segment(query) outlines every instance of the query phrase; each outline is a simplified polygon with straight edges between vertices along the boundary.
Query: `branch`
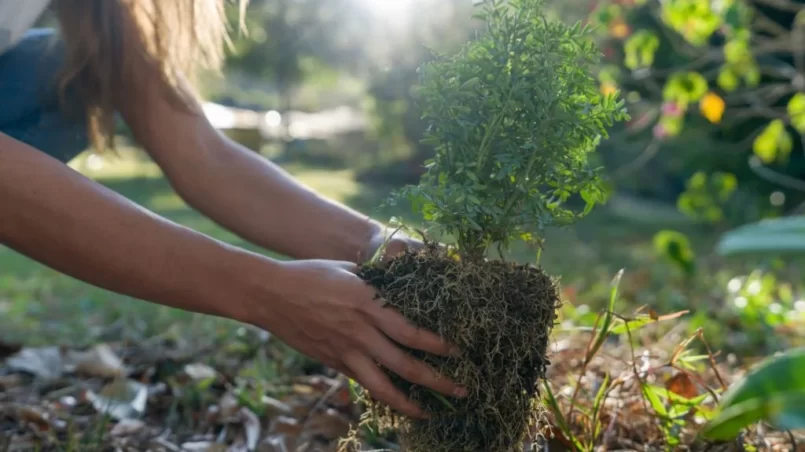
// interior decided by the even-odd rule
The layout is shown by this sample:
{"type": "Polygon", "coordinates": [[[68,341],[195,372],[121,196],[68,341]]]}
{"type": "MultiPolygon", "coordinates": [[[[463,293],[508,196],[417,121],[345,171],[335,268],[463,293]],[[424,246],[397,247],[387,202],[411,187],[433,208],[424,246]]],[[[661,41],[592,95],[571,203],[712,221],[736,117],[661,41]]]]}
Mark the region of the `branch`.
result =
{"type": "Polygon", "coordinates": [[[805,181],[800,180],[790,176],[781,173],[764,166],[760,159],[756,156],[752,155],[749,159],[749,167],[760,177],[770,182],[775,183],[784,187],[798,191],[805,192],[805,181]]]}
{"type": "Polygon", "coordinates": [[[632,174],[646,165],[655,157],[658,155],[660,148],[660,144],[657,139],[653,139],[642,153],[629,163],[613,171],[612,178],[614,180],[618,180],[632,174]]]}
{"type": "Polygon", "coordinates": [[[782,11],[786,11],[796,13],[800,11],[805,10],[805,5],[789,0],[754,0],[756,3],[771,7],[782,11]]]}
{"type": "Polygon", "coordinates": [[[759,11],[755,10],[756,14],[757,14],[755,23],[754,25],[757,29],[766,31],[771,34],[778,37],[782,36],[790,32],[783,26],[767,17],[767,16],[759,11]]]}

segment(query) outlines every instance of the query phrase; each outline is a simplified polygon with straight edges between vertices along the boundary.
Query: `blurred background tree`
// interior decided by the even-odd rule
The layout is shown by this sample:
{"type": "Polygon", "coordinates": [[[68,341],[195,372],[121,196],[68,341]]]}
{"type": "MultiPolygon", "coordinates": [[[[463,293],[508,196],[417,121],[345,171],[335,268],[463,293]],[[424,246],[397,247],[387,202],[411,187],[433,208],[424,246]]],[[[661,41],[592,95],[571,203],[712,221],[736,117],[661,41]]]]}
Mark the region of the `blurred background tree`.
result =
{"type": "Polygon", "coordinates": [[[607,59],[600,72],[602,90],[620,89],[630,102],[634,121],[605,145],[604,157],[620,187],[639,194],[676,203],[682,212],[698,221],[725,227],[764,217],[797,212],[805,199],[803,140],[805,123],[805,3],[800,0],[667,0],[596,0],[590,22],[600,26],[601,43],[607,59]]]}

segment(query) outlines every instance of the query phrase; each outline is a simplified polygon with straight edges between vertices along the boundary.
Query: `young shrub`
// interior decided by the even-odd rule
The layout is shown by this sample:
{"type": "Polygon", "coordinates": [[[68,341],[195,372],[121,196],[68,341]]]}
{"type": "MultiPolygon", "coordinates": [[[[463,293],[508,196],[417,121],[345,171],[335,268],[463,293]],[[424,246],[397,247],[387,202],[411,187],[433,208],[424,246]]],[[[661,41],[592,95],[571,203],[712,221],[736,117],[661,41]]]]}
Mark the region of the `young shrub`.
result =
{"type": "Polygon", "coordinates": [[[408,350],[471,391],[467,399],[447,399],[389,373],[394,382],[433,415],[428,421],[406,419],[367,397],[369,412],[367,422],[400,429],[405,450],[413,452],[463,451],[522,451],[524,438],[539,416],[537,386],[549,363],[545,355],[559,300],[556,281],[538,267],[485,258],[493,246],[501,252],[517,240],[536,241],[545,226],[571,224],[605,198],[598,172],[588,166],[588,157],[613,121],[626,119],[625,107],[612,95],[601,95],[591,71],[599,56],[586,28],[548,21],[542,13],[542,0],[489,0],[479,16],[488,27],[456,56],[441,56],[421,69],[419,103],[429,127],[426,139],[437,151],[419,185],[403,189],[397,196],[411,200],[415,209],[445,236],[455,238],[449,249],[432,245],[422,252],[401,254],[385,264],[367,264],[359,274],[378,290],[383,299],[418,326],[435,331],[462,349],[462,356],[445,358],[408,350]],[[577,194],[587,205],[575,210],[569,205],[577,194]]]}

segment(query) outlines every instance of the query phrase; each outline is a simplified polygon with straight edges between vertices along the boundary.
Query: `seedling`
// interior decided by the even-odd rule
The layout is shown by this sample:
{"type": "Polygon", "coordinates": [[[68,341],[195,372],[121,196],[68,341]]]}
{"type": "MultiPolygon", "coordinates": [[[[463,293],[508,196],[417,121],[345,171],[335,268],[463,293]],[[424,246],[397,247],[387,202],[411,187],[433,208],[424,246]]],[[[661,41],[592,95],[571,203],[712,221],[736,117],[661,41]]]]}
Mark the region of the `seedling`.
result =
{"type": "Polygon", "coordinates": [[[463,350],[461,356],[447,358],[409,351],[471,391],[467,399],[445,399],[389,373],[394,383],[432,414],[430,421],[411,420],[394,413],[366,395],[370,420],[383,427],[399,427],[405,450],[412,452],[463,451],[521,451],[526,434],[539,417],[539,386],[549,363],[545,353],[559,303],[557,281],[538,267],[505,261],[502,256],[517,240],[540,244],[546,227],[574,223],[607,197],[599,172],[590,166],[588,158],[613,122],[628,118],[622,101],[600,93],[592,70],[599,56],[587,28],[549,21],[542,13],[542,0],[487,1],[478,15],[487,27],[456,55],[440,55],[422,69],[417,101],[429,126],[425,141],[435,147],[435,154],[419,184],[402,189],[393,200],[409,199],[415,209],[444,239],[447,248],[430,244],[425,250],[401,254],[385,264],[368,263],[359,275],[376,288],[388,305],[399,310],[415,325],[434,331],[463,350]],[[492,249],[500,251],[501,259],[487,259],[492,249]]]}

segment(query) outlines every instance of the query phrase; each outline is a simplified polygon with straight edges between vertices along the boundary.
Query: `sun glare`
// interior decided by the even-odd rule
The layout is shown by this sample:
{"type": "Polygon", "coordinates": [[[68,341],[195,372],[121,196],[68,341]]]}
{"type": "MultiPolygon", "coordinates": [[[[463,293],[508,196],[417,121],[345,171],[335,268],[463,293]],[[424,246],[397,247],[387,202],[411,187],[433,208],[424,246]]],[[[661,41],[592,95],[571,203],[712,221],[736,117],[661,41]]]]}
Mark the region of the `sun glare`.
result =
{"type": "Polygon", "coordinates": [[[381,20],[394,22],[403,21],[404,19],[410,11],[413,3],[412,0],[361,0],[364,6],[381,20]]]}

